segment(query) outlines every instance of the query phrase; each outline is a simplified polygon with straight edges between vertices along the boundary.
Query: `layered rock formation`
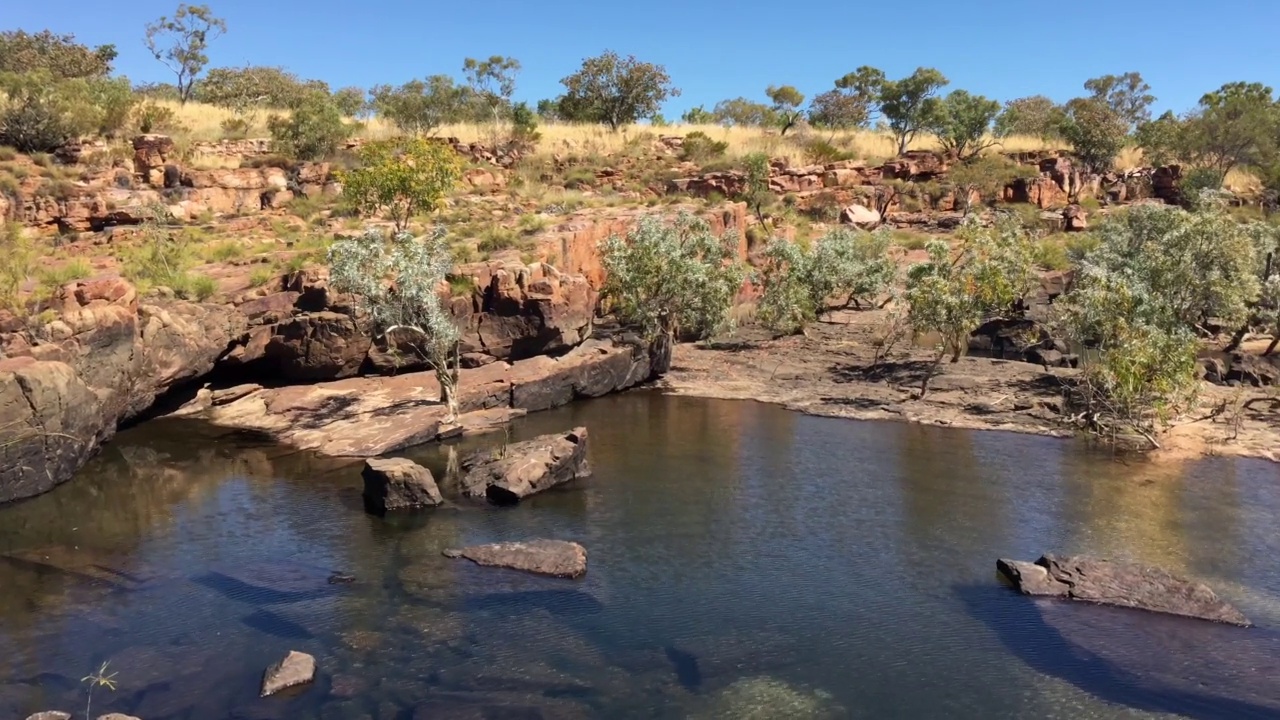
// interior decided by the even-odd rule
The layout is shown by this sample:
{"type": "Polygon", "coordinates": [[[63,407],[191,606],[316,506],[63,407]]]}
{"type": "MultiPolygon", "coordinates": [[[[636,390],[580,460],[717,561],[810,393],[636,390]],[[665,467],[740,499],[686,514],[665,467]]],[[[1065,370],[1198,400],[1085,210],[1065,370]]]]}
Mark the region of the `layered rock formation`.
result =
{"type": "Polygon", "coordinates": [[[486,499],[495,504],[508,505],[517,503],[524,498],[590,474],[588,455],[588,433],[586,427],[578,427],[566,433],[544,436],[473,454],[462,461],[462,491],[465,496],[486,499]]]}
{"type": "Polygon", "coordinates": [[[116,277],[72,283],[60,289],[51,303],[57,318],[31,330],[20,330],[11,324],[0,338],[0,469],[0,503],[41,493],[70,477],[114,432],[117,425],[133,418],[152,406],[158,396],[175,386],[207,374],[238,333],[243,321],[237,311],[220,305],[174,302],[161,306],[139,301],[134,287],[116,277]]]}

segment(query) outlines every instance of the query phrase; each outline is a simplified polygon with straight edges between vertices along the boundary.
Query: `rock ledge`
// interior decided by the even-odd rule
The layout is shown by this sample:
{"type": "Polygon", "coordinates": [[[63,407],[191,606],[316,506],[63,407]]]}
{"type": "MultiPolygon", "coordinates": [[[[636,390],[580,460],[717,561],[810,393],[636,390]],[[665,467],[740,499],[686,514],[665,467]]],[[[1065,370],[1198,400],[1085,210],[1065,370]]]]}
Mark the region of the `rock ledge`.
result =
{"type": "Polygon", "coordinates": [[[1060,556],[1046,554],[1034,563],[1004,559],[997,560],[997,570],[1024,595],[1057,597],[1207,620],[1247,627],[1251,622],[1233,606],[1219,598],[1214,591],[1204,584],[1176,576],[1162,569],[1083,556],[1060,556]]]}

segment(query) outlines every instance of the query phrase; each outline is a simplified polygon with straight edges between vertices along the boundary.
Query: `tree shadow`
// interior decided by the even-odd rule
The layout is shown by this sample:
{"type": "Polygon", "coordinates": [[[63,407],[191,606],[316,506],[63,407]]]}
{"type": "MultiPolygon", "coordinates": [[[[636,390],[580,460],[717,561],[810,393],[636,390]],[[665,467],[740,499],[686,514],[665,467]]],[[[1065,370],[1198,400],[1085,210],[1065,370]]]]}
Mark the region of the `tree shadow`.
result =
{"type": "Polygon", "coordinates": [[[919,386],[925,378],[934,374],[935,363],[930,360],[904,360],[902,361],[888,361],[865,365],[839,364],[831,366],[828,371],[835,383],[868,382],[886,382],[890,384],[919,386]]]}

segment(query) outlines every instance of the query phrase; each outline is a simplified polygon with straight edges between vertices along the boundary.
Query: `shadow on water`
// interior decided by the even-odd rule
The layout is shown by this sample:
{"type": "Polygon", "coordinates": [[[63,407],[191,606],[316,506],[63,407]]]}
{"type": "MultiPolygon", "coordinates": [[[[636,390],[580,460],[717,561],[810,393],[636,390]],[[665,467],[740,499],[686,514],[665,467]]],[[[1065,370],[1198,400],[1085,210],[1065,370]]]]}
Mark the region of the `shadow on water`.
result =
{"type": "Polygon", "coordinates": [[[1108,607],[1055,599],[1024,597],[1003,586],[955,586],[954,590],[970,614],[993,630],[1005,647],[1036,671],[1065,681],[1101,699],[1135,709],[1176,714],[1198,720],[1231,720],[1280,717],[1280,633],[1262,628],[1244,628],[1129,609],[1108,607]]]}
{"type": "Polygon", "coordinates": [[[702,686],[702,675],[696,655],[681,650],[671,645],[664,648],[666,656],[673,666],[679,683],[686,689],[696,692],[702,686]]]}
{"type": "Polygon", "coordinates": [[[329,585],[301,591],[281,590],[247,583],[217,571],[212,571],[192,578],[193,582],[219,593],[230,599],[255,605],[275,605],[296,603],[328,597],[340,592],[338,585],[329,585]]]}
{"type": "Polygon", "coordinates": [[[248,627],[268,635],[288,640],[309,640],[315,637],[312,633],[302,626],[275,613],[265,610],[258,610],[240,619],[242,623],[248,627]]]}
{"type": "Polygon", "coordinates": [[[602,613],[605,605],[588,593],[576,590],[531,590],[527,591],[506,592],[466,596],[462,601],[463,610],[471,612],[476,611],[494,614],[505,617],[522,616],[535,611],[544,611],[556,617],[575,617],[602,613]]]}

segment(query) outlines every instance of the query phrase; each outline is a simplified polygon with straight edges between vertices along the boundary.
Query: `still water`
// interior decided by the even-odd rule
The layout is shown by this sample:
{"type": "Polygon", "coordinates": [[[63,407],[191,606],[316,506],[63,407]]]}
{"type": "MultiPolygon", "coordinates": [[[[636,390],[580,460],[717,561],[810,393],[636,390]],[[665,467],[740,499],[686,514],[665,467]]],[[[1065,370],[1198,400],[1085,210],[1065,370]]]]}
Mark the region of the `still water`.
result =
{"type": "MultiPolygon", "coordinates": [[[[83,714],[87,675],[106,661],[118,687],[93,691],[92,713],[125,712],[146,720],[252,718],[487,718],[1001,718],[1276,717],[1280,702],[1280,566],[1280,471],[1268,463],[1217,459],[1180,467],[1122,465],[1078,443],[1024,436],[806,417],[755,403],[686,399],[641,392],[577,404],[521,420],[511,439],[587,425],[595,475],[580,483],[504,509],[462,505],[383,520],[361,512],[359,468],[185,423],[157,422],[124,433],[72,482],[42,497],[0,510],[0,719],[53,708],[83,714]],[[1157,564],[1207,580],[1259,624],[1246,630],[1020,598],[996,581],[997,556],[1033,559],[1044,551],[1087,552],[1157,564]],[[534,537],[576,539],[589,549],[589,574],[579,581],[541,579],[442,558],[446,546],[534,537]],[[256,698],[263,668],[292,648],[317,656],[317,683],[273,698],[256,698]],[[333,570],[356,576],[352,585],[329,585],[333,570]]],[[[442,473],[446,455],[434,446],[406,454],[442,473]]]]}

